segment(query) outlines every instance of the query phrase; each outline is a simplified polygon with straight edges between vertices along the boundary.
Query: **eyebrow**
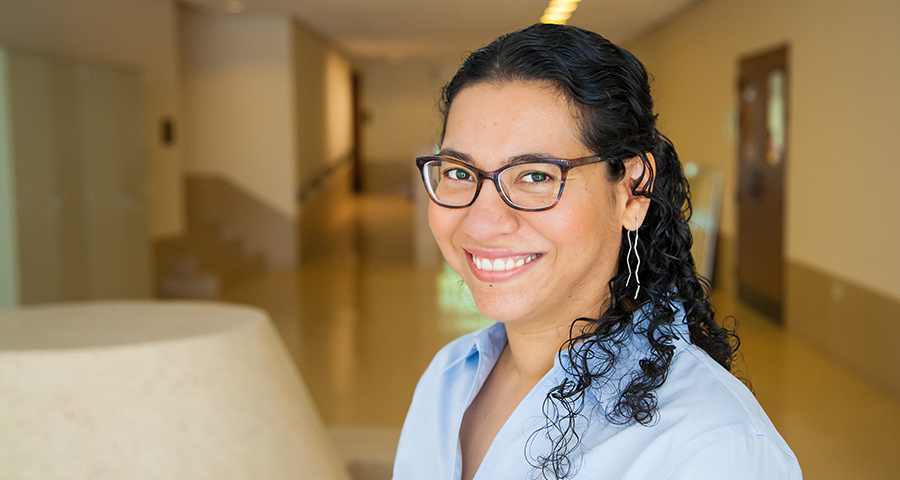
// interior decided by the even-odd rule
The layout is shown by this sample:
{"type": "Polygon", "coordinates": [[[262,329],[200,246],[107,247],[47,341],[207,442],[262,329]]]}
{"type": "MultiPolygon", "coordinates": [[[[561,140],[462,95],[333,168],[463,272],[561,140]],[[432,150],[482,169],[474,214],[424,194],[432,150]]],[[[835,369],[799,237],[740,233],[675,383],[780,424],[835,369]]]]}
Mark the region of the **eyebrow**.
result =
{"type": "Polygon", "coordinates": [[[465,153],[461,152],[451,149],[442,149],[437,155],[443,156],[447,156],[464,162],[474,166],[474,162],[472,161],[471,156],[465,153]]]}
{"type": "MultiPolygon", "coordinates": [[[[503,164],[507,165],[532,162],[538,160],[557,158],[553,156],[542,152],[540,153],[529,153],[517,155],[509,158],[503,164]]],[[[474,166],[475,164],[470,155],[453,149],[442,149],[439,153],[440,156],[446,156],[454,158],[463,162],[474,166]]]]}

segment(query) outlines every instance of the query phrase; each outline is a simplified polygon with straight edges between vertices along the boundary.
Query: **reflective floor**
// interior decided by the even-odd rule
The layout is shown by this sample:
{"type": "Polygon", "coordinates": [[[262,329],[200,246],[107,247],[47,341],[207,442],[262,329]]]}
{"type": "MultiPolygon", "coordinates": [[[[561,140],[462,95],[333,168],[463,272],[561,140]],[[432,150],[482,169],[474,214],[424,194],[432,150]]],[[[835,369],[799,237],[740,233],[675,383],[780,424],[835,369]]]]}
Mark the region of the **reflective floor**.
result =
{"type": "MultiPolygon", "coordinates": [[[[442,267],[416,267],[413,251],[413,207],[407,198],[366,196],[345,199],[330,220],[329,237],[315,244],[329,246],[307,254],[300,270],[272,272],[227,287],[224,300],[261,306],[271,314],[320,410],[357,479],[389,478],[393,449],[417,380],[436,351],[451,339],[489,323],[469,303],[460,282],[442,267]]],[[[717,311],[738,318],[743,354],[741,373],[751,381],[758,399],[800,460],[805,479],[900,479],[900,402],[878,390],[726,294],[715,293],[717,311]]]]}

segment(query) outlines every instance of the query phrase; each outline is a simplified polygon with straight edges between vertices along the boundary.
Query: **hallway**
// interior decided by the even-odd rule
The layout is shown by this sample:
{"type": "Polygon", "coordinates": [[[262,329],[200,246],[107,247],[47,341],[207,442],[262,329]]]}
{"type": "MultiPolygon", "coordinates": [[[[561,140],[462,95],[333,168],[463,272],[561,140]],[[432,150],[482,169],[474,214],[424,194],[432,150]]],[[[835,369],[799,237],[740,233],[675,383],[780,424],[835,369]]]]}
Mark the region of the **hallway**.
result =
{"type": "MultiPolygon", "coordinates": [[[[341,199],[332,221],[339,236],[315,243],[331,247],[305,253],[302,269],[267,273],[226,287],[223,300],[260,306],[270,313],[316,402],[357,480],[389,478],[394,447],[418,377],[439,348],[454,338],[489,324],[467,301],[462,283],[444,268],[419,268],[413,260],[413,205],[404,196],[366,196],[341,199]]],[[[807,480],[846,479],[894,479],[900,469],[900,402],[864,382],[861,378],[741,304],[724,291],[714,294],[719,315],[735,315],[742,344],[739,372],[751,381],[757,397],[798,457],[807,480]]]]}

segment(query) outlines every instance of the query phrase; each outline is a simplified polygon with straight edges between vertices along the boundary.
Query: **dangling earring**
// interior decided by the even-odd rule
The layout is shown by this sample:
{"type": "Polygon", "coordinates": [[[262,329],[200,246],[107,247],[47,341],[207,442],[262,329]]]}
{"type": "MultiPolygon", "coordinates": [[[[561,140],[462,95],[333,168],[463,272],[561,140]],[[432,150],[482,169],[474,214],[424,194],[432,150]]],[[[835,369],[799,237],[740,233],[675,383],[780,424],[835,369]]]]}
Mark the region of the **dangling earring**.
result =
{"type": "Polygon", "coordinates": [[[626,236],[629,244],[627,252],[626,261],[628,273],[628,276],[626,280],[626,287],[630,286],[630,282],[632,275],[631,257],[633,250],[633,245],[630,233],[630,231],[627,231],[626,236]]]}
{"type": "MultiPolygon", "coordinates": [[[[637,263],[634,269],[634,275],[637,287],[634,298],[636,301],[641,287],[638,274],[641,260],[637,249],[639,238],[639,226],[637,226],[635,230],[635,237],[634,242],[632,242],[630,232],[626,234],[629,242],[629,249],[626,257],[626,261],[628,272],[628,276],[626,282],[626,287],[629,286],[632,274],[631,257],[632,251],[637,259],[637,263]]],[[[637,225],[637,218],[636,223],[637,225]]]]}
{"type": "Polygon", "coordinates": [[[634,298],[636,300],[638,297],[639,292],[641,287],[639,277],[638,277],[641,260],[638,252],[639,230],[639,224],[635,230],[634,253],[637,260],[637,263],[635,267],[634,274],[637,286],[634,298]]]}

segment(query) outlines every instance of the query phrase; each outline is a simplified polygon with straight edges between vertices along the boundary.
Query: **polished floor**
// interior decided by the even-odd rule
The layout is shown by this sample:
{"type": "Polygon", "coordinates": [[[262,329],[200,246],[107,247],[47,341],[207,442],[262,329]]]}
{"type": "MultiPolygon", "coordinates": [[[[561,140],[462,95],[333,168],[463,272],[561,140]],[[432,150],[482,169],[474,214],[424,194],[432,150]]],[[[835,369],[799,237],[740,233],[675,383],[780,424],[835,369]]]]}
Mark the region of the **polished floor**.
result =
{"type": "MultiPolygon", "coordinates": [[[[415,226],[412,202],[400,196],[367,196],[344,199],[329,220],[328,237],[316,243],[317,251],[307,252],[299,270],[271,272],[227,286],[224,300],[257,305],[269,311],[356,479],[388,478],[396,439],[418,378],[436,351],[451,339],[490,323],[479,315],[465,295],[464,287],[442,265],[418,267],[413,251],[415,226]]],[[[717,312],[736,316],[744,360],[738,370],[752,382],[755,394],[798,457],[807,480],[846,479],[900,479],[900,401],[882,392],[724,292],[715,292],[717,312]]]]}

